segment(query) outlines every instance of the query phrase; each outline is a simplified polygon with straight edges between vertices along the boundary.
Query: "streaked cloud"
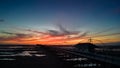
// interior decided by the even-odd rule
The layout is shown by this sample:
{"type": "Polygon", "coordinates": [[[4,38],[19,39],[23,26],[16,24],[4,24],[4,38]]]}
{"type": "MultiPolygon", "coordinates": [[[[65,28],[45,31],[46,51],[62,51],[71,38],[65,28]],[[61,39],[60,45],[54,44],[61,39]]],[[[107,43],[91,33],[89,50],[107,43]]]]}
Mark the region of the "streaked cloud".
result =
{"type": "Polygon", "coordinates": [[[23,30],[31,32],[45,35],[58,36],[73,35],[81,34],[80,33],[80,31],[69,31],[62,26],[60,25],[57,26],[59,27],[55,29],[57,30],[51,30],[49,29],[43,32],[42,31],[38,31],[29,29],[21,29],[23,30]]]}
{"type": "Polygon", "coordinates": [[[33,37],[32,34],[28,34],[20,33],[15,33],[3,31],[0,32],[0,33],[5,34],[11,35],[9,36],[0,36],[0,41],[11,41],[9,40],[19,41],[23,39],[33,37]]]}
{"type": "Polygon", "coordinates": [[[0,41],[15,41],[21,43],[18,41],[24,42],[25,42],[25,41],[30,43],[35,42],[40,44],[45,43],[47,44],[49,41],[49,45],[51,43],[52,45],[53,42],[57,42],[55,43],[59,42],[59,45],[61,43],[62,44],[65,42],[63,41],[74,40],[79,39],[86,36],[87,34],[87,32],[73,31],[69,31],[64,28],[61,26],[59,26],[58,29],[54,30],[50,30],[50,29],[45,31],[45,32],[35,30],[29,29],[22,29],[24,33],[24,31],[28,32],[28,34],[22,33],[17,33],[5,31],[0,31],[1,34],[5,34],[10,36],[0,36],[0,41]]]}

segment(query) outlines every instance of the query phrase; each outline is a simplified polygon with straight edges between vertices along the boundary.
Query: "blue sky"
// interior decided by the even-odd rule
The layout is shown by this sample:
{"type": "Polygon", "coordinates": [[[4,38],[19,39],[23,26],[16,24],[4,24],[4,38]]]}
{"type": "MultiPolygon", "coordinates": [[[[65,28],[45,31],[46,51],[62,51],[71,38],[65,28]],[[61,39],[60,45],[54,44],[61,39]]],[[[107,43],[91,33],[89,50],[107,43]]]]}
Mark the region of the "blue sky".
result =
{"type": "Polygon", "coordinates": [[[110,31],[111,33],[118,32],[119,32],[120,27],[120,1],[118,0],[0,0],[0,19],[1,19],[5,20],[2,22],[1,20],[0,25],[0,30],[3,31],[11,31],[15,30],[15,28],[31,29],[33,30],[44,31],[48,29],[52,29],[55,30],[57,26],[57,24],[61,24],[64,27],[69,30],[75,30],[86,31],[90,31],[91,33],[95,33],[103,30],[103,31],[110,28],[112,28],[114,29],[110,31]]]}

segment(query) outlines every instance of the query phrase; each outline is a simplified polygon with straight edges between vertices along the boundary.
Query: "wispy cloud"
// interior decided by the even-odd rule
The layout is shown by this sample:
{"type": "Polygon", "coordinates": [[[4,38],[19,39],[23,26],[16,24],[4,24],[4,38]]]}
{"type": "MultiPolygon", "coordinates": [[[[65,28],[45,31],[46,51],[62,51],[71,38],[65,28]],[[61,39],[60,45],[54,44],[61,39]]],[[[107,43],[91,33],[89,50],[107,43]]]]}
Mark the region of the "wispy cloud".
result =
{"type": "Polygon", "coordinates": [[[3,31],[0,32],[0,33],[7,34],[11,35],[6,37],[7,36],[0,36],[0,41],[6,41],[13,40],[16,41],[14,40],[18,41],[21,40],[25,38],[27,38],[34,37],[30,34],[18,33],[14,33],[3,31]]]}
{"type": "Polygon", "coordinates": [[[40,31],[28,29],[24,29],[22,30],[27,31],[40,34],[48,34],[48,33],[40,31]]]}
{"type": "Polygon", "coordinates": [[[119,35],[120,35],[119,31],[118,33],[117,33],[105,34],[93,36],[91,37],[101,37],[110,36],[114,35],[112,36],[119,35]]]}
{"type": "Polygon", "coordinates": [[[80,33],[80,31],[69,31],[62,26],[60,25],[57,26],[59,27],[55,29],[57,30],[51,30],[49,29],[44,32],[40,31],[33,30],[29,29],[23,29],[23,30],[35,33],[40,34],[54,36],[59,36],[72,35],[76,35],[80,33]]]}
{"type": "Polygon", "coordinates": [[[74,31],[70,31],[66,29],[61,25],[58,25],[58,29],[57,27],[56,30],[50,30],[50,29],[45,31],[45,32],[33,30],[29,29],[25,29],[25,31],[34,32],[32,33],[42,34],[43,35],[41,39],[44,39],[42,40],[46,39],[47,42],[47,40],[50,41],[54,40],[52,41],[57,40],[66,40],[80,38],[85,37],[88,33],[88,32],[74,31]]]}
{"type": "Polygon", "coordinates": [[[79,39],[86,36],[88,33],[88,32],[73,31],[70,31],[64,28],[64,27],[60,25],[59,24],[58,29],[54,30],[49,30],[51,29],[44,31],[45,32],[29,29],[21,29],[24,31],[22,32],[26,31],[28,32],[23,33],[16,33],[4,31],[0,31],[0,33],[8,35],[9,36],[0,36],[0,41],[13,41],[20,42],[18,41],[25,42],[26,41],[27,42],[31,42],[29,43],[34,42],[38,42],[35,44],[39,43],[43,44],[41,43],[49,43],[47,42],[51,43],[56,42],[54,41],[61,43],[59,42],[63,43],[64,41],[73,40],[79,39]],[[26,33],[29,32],[27,33],[29,34],[24,34],[26,33]]]}

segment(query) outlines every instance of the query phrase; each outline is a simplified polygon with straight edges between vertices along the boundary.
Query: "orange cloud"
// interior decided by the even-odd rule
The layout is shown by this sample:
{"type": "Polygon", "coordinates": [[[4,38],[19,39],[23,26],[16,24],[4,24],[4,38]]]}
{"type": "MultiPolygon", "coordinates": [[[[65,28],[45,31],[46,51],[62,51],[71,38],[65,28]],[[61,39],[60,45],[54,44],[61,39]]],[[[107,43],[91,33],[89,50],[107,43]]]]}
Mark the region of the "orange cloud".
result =
{"type": "Polygon", "coordinates": [[[116,39],[119,37],[115,38],[116,37],[111,38],[114,40],[110,40],[110,41],[102,39],[101,37],[112,35],[120,35],[120,33],[114,33],[105,35],[103,34],[99,35],[101,33],[100,31],[98,35],[97,34],[95,36],[91,36],[87,33],[89,32],[72,31],[69,31],[65,29],[61,26],[60,25],[60,30],[48,30],[44,32],[40,31],[33,30],[27,29],[22,29],[27,32],[23,33],[15,33],[3,31],[0,32],[2,34],[4,34],[4,36],[0,35],[0,43],[13,44],[13,43],[16,44],[41,44],[56,45],[63,45],[76,44],[80,42],[88,42],[88,39],[91,38],[89,37],[94,38],[92,41],[95,43],[97,43],[94,39],[98,39],[98,40],[100,39],[105,42],[113,42],[117,41],[117,43],[120,39],[116,39]]]}
{"type": "MultiPolygon", "coordinates": [[[[0,36],[0,41],[6,43],[16,43],[21,44],[19,43],[24,44],[28,44],[26,43],[31,44],[54,44],[52,45],[57,44],[63,44],[66,42],[64,41],[76,40],[78,38],[82,37],[86,35],[86,33],[79,34],[78,32],[74,33],[76,32],[63,33],[65,32],[60,32],[56,31],[56,32],[54,31],[46,32],[35,31],[31,30],[26,30],[34,33],[29,34],[19,33],[6,32],[4,31],[0,32],[0,33],[8,35],[11,35],[8,37],[4,36],[0,36]],[[57,32],[59,33],[57,34],[55,33],[57,32]],[[53,33],[50,33],[51,32],[53,33]],[[34,34],[35,33],[37,34],[34,34]]],[[[67,44],[69,44],[68,42],[67,44]]]]}

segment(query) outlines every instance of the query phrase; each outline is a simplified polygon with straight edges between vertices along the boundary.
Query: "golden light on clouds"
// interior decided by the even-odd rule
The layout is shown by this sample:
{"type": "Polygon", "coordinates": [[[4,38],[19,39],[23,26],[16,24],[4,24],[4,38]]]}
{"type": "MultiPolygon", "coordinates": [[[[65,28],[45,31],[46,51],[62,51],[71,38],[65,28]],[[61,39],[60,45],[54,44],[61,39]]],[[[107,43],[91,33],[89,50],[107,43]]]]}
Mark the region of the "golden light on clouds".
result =
{"type": "Polygon", "coordinates": [[[24,32],[22,33],[23,32],[18,33],[20,32],[14,33],[16,32],[11,32],[1,31],[0,34],[0,43],[3,44],[38,44],[53,45],[73,45],[79,43],[83,43],[90,42],[89,39],[91,38],[92,43],[107,43],[116,42],[120,42],[119,36],[120,38],[120,33],[116,33],[105,35],[104,34],[100,35],[100,34],[93,36],[93,37],[89,35],[89,32],[85,32],[84,30],[84,32],[76,31],[69,31],[65,29],[64,29],[61,25],[59,30],[47,30],[46,32],[44,31],[45,32],[34,30],[27,29],[21,30],[24,32]]]}

